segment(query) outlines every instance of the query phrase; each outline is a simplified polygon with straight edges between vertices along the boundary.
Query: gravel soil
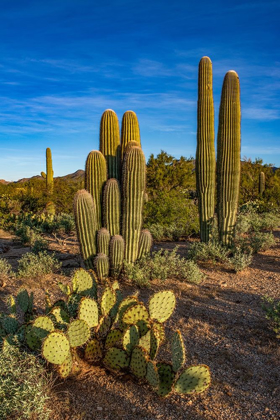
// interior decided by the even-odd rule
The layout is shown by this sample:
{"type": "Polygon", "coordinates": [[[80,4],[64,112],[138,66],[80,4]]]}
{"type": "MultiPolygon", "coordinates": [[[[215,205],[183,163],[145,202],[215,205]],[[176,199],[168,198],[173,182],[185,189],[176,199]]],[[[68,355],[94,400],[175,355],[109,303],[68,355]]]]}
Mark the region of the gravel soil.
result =
{"type": "MultiPolygon", "coordinates": [[[[164,399],[159,398],[146,384],[139,383],[130,375],[116,376],[100,367],[83,365],[78,376],[62,382],[57,379],[51,390],[49,405],[53,410],[52,420],[107,419],[148,419],[232,420],[255,419],[280,419],[280,344],[273,331],[269,329],[269,324],[261,307],[262,298],[265,294],[279,300],[280,296],[280,228],[274,232],[278,244],[269,250],[255,256],[251,267],[238,274],[231,272],[218,265],[204,265],[200,267],[207,277],[199,285],[171,280],[164,282],[154,281],[149,289],[140,289],[140,297],[145,303],[152,292],[164,289],[171,289],[176,293],[177,305],[174,314],[166,324],[167,332],[174,328],[179,328],[184,338],[187,352],[187,365],[201,363],[209,366],[212,374],[212,384],[204,394],[189,396],[182,396],[174,394],[164,399]]],[[[81,264],[75,237],[60,238],[48,237],[50,247],[62,262],[64,275],[53,274],[42,279],[30,280],[0,279],[0,311],[5,310],[4,301],[7,294],[14,293],[19,286],[24,285],[30,290],[34,291],[38,314],[44,306],[44,290],[48,290],[53,301],[61,296],[57,281],[70,282],[69,276],[72,270],[81,264]]],[[[19,257],[30,250],[15,242],[14,238],[6,232],[0,231],[0,250],[4,250],[0,257],[6,258],[16,268],[19,257]]],[[[157,250],[161,247],[171,249],[178,244],[181,256],[187,253],[188,242],[156,244],[157,250]]],[[[124,294],[136,293],[137,288],[130,284],[123,284],[124,294]]]]}

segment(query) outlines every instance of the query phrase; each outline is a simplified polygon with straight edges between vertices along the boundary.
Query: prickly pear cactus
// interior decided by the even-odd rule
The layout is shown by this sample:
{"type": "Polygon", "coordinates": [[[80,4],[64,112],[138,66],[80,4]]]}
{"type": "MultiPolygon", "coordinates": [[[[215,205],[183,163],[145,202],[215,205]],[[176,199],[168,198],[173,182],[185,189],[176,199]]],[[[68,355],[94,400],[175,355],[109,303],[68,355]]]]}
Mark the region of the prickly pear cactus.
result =
{"type": "Polygon", "coordinates": [[[205,365],[200,365],[196,366],[192,366],[185,370],[180,376],[175,384],[174,388],[177,393],[183,394],[200,393],[204,391],[209,387],[211,380],[209,367],[205,365]]]}
{"type": "Polygon", "coordinates": [[[176,302],[175,296],[173,292],[171,291],[161,291],[159,292],[154,294],[151,298],[149,302],[149,309],[150,317],[153,319],[162,323],[166,321],[172,314],[175,308],[176,302]]]}
{"type": "Polygon", "coordinates": [[[68,339],[64,333],[60,331],[54,331],[49,334],[45,339],[42,346],[42,354],[45,359],[49,362],[55,364],[60,365],[65,362],[65,361],[69,355],[70,351],[70,344],[68,339]]]}
{"type": "Polygon", "coordinates": [[[158,395],[162,397],[166,397],[172,390],[173,383],[175,378],[175,374],[172,369],[171,365],[167,363],[157,363],[157,366],[159,378],[159,387],[157,391],[158,395]]]}
{"type": "Polygon", "coordinates": [[[92,328],[98,326],[99,316],[98,306],[96,301],[95,300],[90,298],[84,297],[80,302],[78,312],[78,318],[85,321],[89,327],[90,328],[92,328]]]}
{"type": "Polygon", "coordinates": [[[129,358],[125,351],[121,349],[115,347],[111,347],[107,351],[103,360],[104,365],[111,369],[115,370],[119,370],[122,368],[128,367],[129,363],[129,358]]]}
{"type": "Polygon", "coordinates": [[[85,321],[81,319],[78,319],[71,322],[68,327],[67,334],[69,341],[71,347],[74,348],[80,346],[81,346],[87,342],[90,337],[90,330],[89,326],[86,321],[85,321]]]}
{"type": "Polygon", "coordinates": [[[172,338],[171,345],[172,365],[174,371],[176,372],[180,370],[185,363],[185,348],[181,333],[178,329],[174,334],[172,338]]]}
{"type": "Polygon", "coordinates": [[[131,356],[130,365],[130,369],[134,375],[138,377],[139,378],[145,378],[147,373],[148,354],[146,350],[140,346],[136,346],[133,350],[131,356]]]}

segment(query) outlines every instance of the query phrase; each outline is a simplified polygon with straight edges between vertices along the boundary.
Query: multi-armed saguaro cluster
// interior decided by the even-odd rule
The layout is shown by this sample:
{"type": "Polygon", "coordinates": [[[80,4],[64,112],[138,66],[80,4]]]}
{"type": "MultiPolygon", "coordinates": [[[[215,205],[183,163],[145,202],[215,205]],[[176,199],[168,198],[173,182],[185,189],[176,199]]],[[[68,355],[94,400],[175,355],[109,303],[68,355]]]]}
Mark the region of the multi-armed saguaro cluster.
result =
{"type": "MultiPolygon", "coordinates": [[[[225,75],[222,91],[219,116],[217,160],[217,206],[219,239],[225,245],[229,245],[233,237],[237,211],[240,179],[240,145],[241,139],[240,128],[241,118],[239,77],[235,71],[230,71],[225,75]]],[[[198,121],[196,167],[197,185],[199,200],[199,206],[201,233],[201,241],[208,242],[214,215],[215,191],[215,161],[214,138],[214,112],[212,88],[212,67],[211,60],[207,57],[203,57],[200,62],[199,67],[198,112],[198,121]]]]}
{"type": "Polygon", "coordinates": [[[100,151],[91,151],[87,157],[85,175],[85,190],[78,191],[74,200],[74,211],[81,252],[87,268],[95,269],[100,278],[106,278],[110,274],[116,276],[120,273],[124,260],[131,263],[150,251],[152,240],[150,232],[142,229],[142,213],[146,184],[146,164],[144,155],[141,147],[139,126],[136,114],[130,110],[125,113],[122,120],[121,139],[119,133],[119,126],[117,116],[112,110],[106,110],[102,115],[100,127],[100,151]]]}
{"type": "Polygon", "coordinates": [[[52,158],[51,150],[52,149],[48,148],[46,150],[46,174],[45,172],[41,172],[41,176],[45,179],[46,179],[46,185],[48,193],[51,194],[53,193],[53,177],[54,171],[53,173],[52,158]]]}

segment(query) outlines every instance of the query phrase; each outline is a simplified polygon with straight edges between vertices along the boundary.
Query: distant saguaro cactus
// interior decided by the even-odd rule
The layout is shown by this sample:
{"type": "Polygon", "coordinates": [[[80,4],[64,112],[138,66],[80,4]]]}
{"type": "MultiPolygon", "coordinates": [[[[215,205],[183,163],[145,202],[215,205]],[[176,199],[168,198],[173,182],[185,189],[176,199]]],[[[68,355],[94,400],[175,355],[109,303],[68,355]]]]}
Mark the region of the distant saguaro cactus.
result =
{"type": "Polygon", "coordinates": [[[120,141],[119,124],[118,119],[116,113],[112,110],[108,109],[103,113],[100,124],[100,151],[104,156],[107,162],[108,178],[114,178],[120,181],[120,141]]]}
{"type": "Polygon", "coordinates": [[[122,195],[123,199],[122,220],[122,233],[125,243],[125,260],[128,262],[135,262],[138,256],[139,241],[142,227],[142,212],[145,189],[146,181],[146,166],[145,157],[140,147],[132,146],[127,152],[124,159],[123,166],[122,195]]]}
{"type": "Polygon", "coordinates": [[[107,170],[106,161],[103,155],[100,151],[91,151],[87,158],[85,172],[85,188],[92,196],[95,203],[97,220],[98,230],[102,228],[102,198],[103,188],[106,182],[107,178],[107,170]]]}
{"type": "Polygon", "coordinates": [[[263,195],[263,194],[265,190],[265,173],[261,171],[259,175],[259,194],[262,195],[263,195]]]}
{"type": "Polygon", "coordinates": [[[141,148],[140,132],[138,120],[135,112],[131,111],[126,111],[123,116],[122,120],[121,133],[121,157],[122,161],[123,161],[126,150],[127,143],[131,141],[136,141],[141,148]]]}
{"type": "Polygon", "coordinates": [[[53,175],[54,173],[52,163],[52,157],[51,150],[52,149],[48,148],[46,150],[46,174],[45,172],[41,172],[41,176],[45,179],[46,179],[46,185],[48,193],[51,194],[53,193],[53,175]]]}
{"type": "Polygon", "coordinates": [[[215,203],[216,160],[215,156],[214,135],[214,108],[212,82],[212,61],[207,57],[202,57],[199,64],[198,83],[197,125],[197,139],[196,162],[196,178],[199,203],[200,231],[200,237],[203,242],[208,242],[214,215],[215,203]]]}
{"type": "Polygon", "coordinates": [[[218,142],[217,171],[218,219],[219,240],[225,245],[229,245],[232,241],[234,232],[238,202],[240,181],[240,154],[241,132],[241,118],[239,78],[235,71],[230,71],[225,75],[222,91],[219,115],[218,142]]]}

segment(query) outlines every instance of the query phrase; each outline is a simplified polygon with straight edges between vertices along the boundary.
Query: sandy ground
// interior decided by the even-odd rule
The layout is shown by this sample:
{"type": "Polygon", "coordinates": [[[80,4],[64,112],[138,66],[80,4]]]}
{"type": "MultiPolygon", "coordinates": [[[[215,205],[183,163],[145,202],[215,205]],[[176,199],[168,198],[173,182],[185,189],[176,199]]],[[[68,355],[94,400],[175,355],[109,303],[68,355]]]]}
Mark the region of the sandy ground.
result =
{"type": "MultiPolygon", "coordinates": [[[[129,375],[115,376],[101,368],[85,365],[78,376],[63,382],[57,381],[51,392],[51,399],[49,404],[53,410],[53,420],[104,419],[189,419],[194,420],[213,419],[217,420],[280,419],[280,347],[274,333],[268,327],[268,322],[261,307],[262,296],[267,295],[280,299],[280,230],[273,232],[278,240],[277,246],[255,256],[251,267],[238,274],[229,271],[218,265],[214,266],[206,265],[200,267],[206,275],[205,280],[199,285],[171,280],[164,282],[154,281],[149,289],[140,290],[140,298],[145,302],[153,291],[167,288],[174,290],[177,298],[176,310],[166,325],[168,331],[173,328],[179,328],[183,334],[187,352],[187,365],[201,363],[209,365],[212,375],[212,384],[205,393],[194,396],[182,396],[174,394],[165,399],[161,399],[145,384],[141,384],[129,375]]],[[[35,293],[35,300],[39,313],[44,304],[44,290],[48,290],[53,300],[61,296],[57,285],[58,281],[70,282],[70,272],[81,264],[75,236],[65,238],[49,238],[50,247],[63,264],[63,275],[53,274],[42,279],[30,280],[6,280],[0,289],[0,310],[4,310],[4,299],[7,294],[15,292],[19,286],[24,285],[35,293]]],[[[18,243],[7,233],[0,230],[0,248],[3,252],[0,256],[8,259],[15,269],[20,256],[29,250],[18,243]]],[[[179,251],[182,256],[187,253],[188,243],[179,242],[179,251]]],[[[130,284],[123,284],[125,294],[134,292],[137,288],[130,284]]],[[[172,249],[176,244],[172,243],[156,244],[157,250],[161,247],[172,249]]]]}

